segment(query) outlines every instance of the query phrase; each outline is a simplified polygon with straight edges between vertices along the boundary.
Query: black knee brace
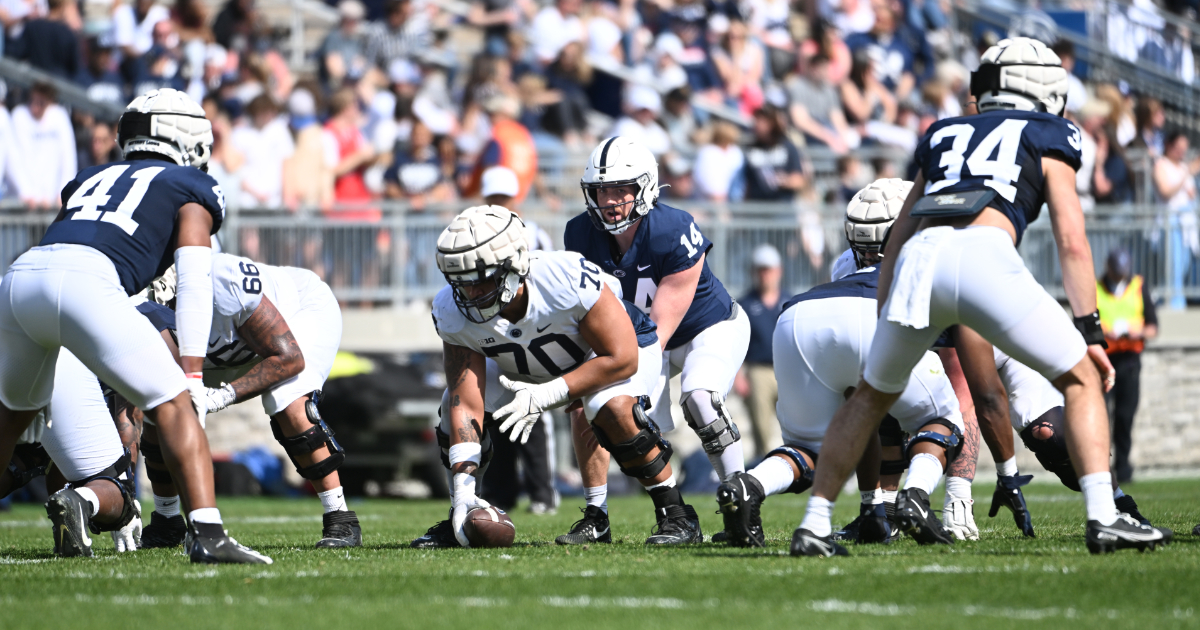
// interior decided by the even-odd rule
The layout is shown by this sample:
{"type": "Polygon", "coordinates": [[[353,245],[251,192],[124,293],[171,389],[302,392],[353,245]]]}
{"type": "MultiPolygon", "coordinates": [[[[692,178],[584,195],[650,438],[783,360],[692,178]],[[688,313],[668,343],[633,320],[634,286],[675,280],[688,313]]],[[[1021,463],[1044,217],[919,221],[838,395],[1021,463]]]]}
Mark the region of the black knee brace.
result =
{"type": "Polygon", "coordinates": [[[40,443],[15,445],[12,458],[8,464],[7,469],[13,475],[15,483],[14,490],[21,488],[37,477],[45,474],[51,463],[51,459],[40,443]]]}
{"type": "Polygon", "coordinates": [[[345,451],[334,438],[334,433],[325,423],[319,414],[317,404],[320,395],[320,391],[315,391],[305,405],[306,416],[313,426],[299,435],[288,437],[284,436],[278,423],[272,418],[271,426],[274,437],[284,448],[300,476],[309,480],[319,480],[334,472],[346,460],[345,451]],[[323,446],[329,447],[330,455],[325,459],[308,466],[303,466],[297,461],[297,456],[311,453],[323,446]]]}
{"type": "Polygon", "coordinates": [[[1079,482],[1071,461],[1067,447],[1064,420],[1065,420],[1063,407],[1055,407],[1048,411],[1020,432],[1020,436],[1023,442],[1035,455],[1042,466],[1059,477],[1063,485],[1074,491],[1080,491],[1079,482]],[[1039,428],[1049,429],[1053,434],[1047,439],[1039,439],[1032,434],[1039,428]]]}
{"type": "Polygon", "coordinates": [[[88,526],[93,534],[120,530],[133,520],[136,513],[134,505],[133,480],[130,452],[126,450],[120,458],[106,469],[96,474],[80,480],[70,482],[67,486],[73,489],[84,487],[93,481],[102,480],[108,481],[117,486],[121,493],[123,502],[123,508],[120,516],[114,523],[100,524],[89,518],[88,526]]]}
{"type": "Polygon", "coordinates": [[[671,445],[662,435],[655,423],[647,417],[641,402],[633,404],[633,417],[639,433],[629,440],[621,443],[614,443],[599,426],[593,424],[592,429],[600,445],[607,450],[618,463],[622,472],[628,476],[639,479],[653,479],[665,469],[673,453],[671,445]],[[623,463],[643,456],[652,451],[656,445],[659,449],[658,455],[648,463],[627,466],[623,463]]]}
{"type": "Polygon", "coordinates": [[[722,396],[718,393],[705,390],[695,390],[681,405],[687,422],[701,440],[702,446],[706,453],[719,455],[729,446],[740,440],[740,433],[725,405],[722,396]],[[717,418],[707,425],[703,425],[700,418],[702,409],[699,407],[705,403],[698,400],[705,393],[709,394],[708,401],[717,418]]]}
{"type": "MultiPolygon", "coordinates": [[[[475,472],[471,473],[478,478],[481,478],[485,472],[494,454],[494,449],[492,440],[488,431],[484,431],[481,436],[480,445],[481,449],[480,462],[475,472]]],[[[450,439],[449,434],[445,433],[439,426],[435,428],[435,433],[440,450],[440,455],[443,466],[449,470],[451,466],[449,459],[450,439]]]]}
{"type": "MultiPolygon", "coordinates": [[[[889,414],[883,418],[878,431],[881,447],[904,447],[905,435],[898,422],[894,417],[889,414]]],[[[880,460],[880,475],[894,475],[901,474],[908,468],[908,460],[903,458],[895,460],[880,460]]]]}
{"type": "Polygon", "coordinates": [[[805,447],[783,445],[767,453],[767,457],[778,455],[785,457],[792,461],[800,472],[800,476],[784,491],[788,493],[802,493],[811,487],[814,479],[814,471],[807,463],[801,453],[808,455],[815,463],[818,455],[805,447]]]}
{"type": "Polygon", "coordinates": [[[165,459],[159,445],[149,443],[142,440],[140,444],[141,452],[146,461],[146,475],[152,483],[169,484],[173,482],[172,478],[166,467],[165,459]],[[154,464],[158,467],[153,467],[149,464],[154,464]]]}
{"type": "Polygon", "coordinates": [[[940,445],[945,451],[947,468],[961,451],[963,443],[963,435],[961,429],[948,420],[939,418],[924,423],[943,426],[951,430],[951,435],[943,435],[934,431],[922,431],[917,433],[908,443],[905,449],[905,460],[912,460],[912,447],[919,442],[928,442],[940,445]]]}

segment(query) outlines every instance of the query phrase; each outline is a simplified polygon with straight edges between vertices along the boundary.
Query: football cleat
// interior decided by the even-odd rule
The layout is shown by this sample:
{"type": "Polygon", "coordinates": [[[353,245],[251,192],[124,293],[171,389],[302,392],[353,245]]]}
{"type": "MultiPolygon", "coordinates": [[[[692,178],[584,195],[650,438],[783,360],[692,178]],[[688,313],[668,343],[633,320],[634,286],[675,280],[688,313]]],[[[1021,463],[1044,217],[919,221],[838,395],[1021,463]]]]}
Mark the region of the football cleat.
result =
{"type": "Polygon", "coordinates": [[[1152,526],[1152,523],[1145,516],[1141,514],[1135,501],[1130,495],[1125,495],[1120,498],[1114,500],[1118,511],[1129,515],[1143,525],[1152,526]]]}
{"type": "Polygon", "coordinates": [[[730,539],[728,531],[723,530],[713,534],[710,539],[710,542],[714,543],[721,544],[727,543],[730,539]]]}
{"type": "Polygon", "coordinates": [[[947,502],[943,513],[946,528],[959,540],[968,540],[977,541],[981,537],[973,515],[974,500],[970,499],[954,499],[947,502]]]}
{"type": "Polygon", "coordinates": [[[428,529],[426,533],[410,542],[410,548],[425,549],[458,548],[461,546],[454,534],[452,523],[448,520],[443,520],[428,529]]]}
{"type": "Polygon", "coordinates": [[[1032,538],[1036,537],[1033,528],[1030,513],[1020,488],[1032,481],[1033,475],[1016,475],[1012,476],[999,476],[989,512],[989,518],[995,517],[1002,505],[1012,511],[1015,523],[1025,536],[1032,538]]]}
{"type": "MultiPolygon", "coordinates": [[[[759,509],[765,497],[765,493],[760,483],[754,476],[744,472],[737,472],[717,489],[717,501],[724,520],[724,541],[734,547],[765,547],[765,538],[759,509]]],[[[714,534],[712,542],[720,542],[714,534]]]]}
{"type": "Polygon", "coordinates": [[[698,516],[691,505],[672,505],[657,510],[658,521],[650,537],[646,538],[645,545],[670,545],[699,543],[704,542],[698,516]]]}
{"type": "Polygon", "coordinates": [[[532,502],[528,508],[528,513],[535,515],[557,515],[557,509],[554,505],[542,502],[532,502]]]}
{"type": "Polygon", "coordinates": [[[1089,551],[1093,554],[1108,553],[1122,549],[1135,548],[1141,551],[1154,550],[1157,546],[1169,544],[1173,538],[1173,532],[1166,528],[1157,528],[1141,524],[1134,518],[1127,514],[1120,514],[1112,525],[1105,526],[1094,520],[1088,520],[1086,527],[1086,544],[1089,551]]]}
{"type": "Polygon", "coordinates": [[[331,548],[358,547],[362,545],[362,539],[361,528],[355,512],[347,510],[340,510],[323,514],[323,528],[322,537],[316,544],[316,548],[331,548]]]}
{"type": "Polygon", "coordinates": [[[51,495],[45,505],[48,517],[52,522],[55,555],[66,557],[89,557],[93,555],[92,542],[87,532],[91,509],[90,504],[72,488],[65,488],[51,495]]]}
{"type": "Polygon", "coordinates": [[[152,511],[149,524],[144,527],[142,533],[142,549],[159,548],[171,548],[179,546],[183,543],[187,534],[187,525],[183,516],[179,514],[167,517],[152,511]]]}
{"type": "MultiPolygon", "coordinates": [[[[841,529],[832,533],[832,540],[840,542],[858,542],[861,522],[863,518],[862,513],[841,529]]],[[[860,505],[860,511],[869,506],[865,505],[860,505]]]]}
{"type": "Polygon", "coordinates": [[[896,512],[897,523],[902,530],[921,545],[938,544],[954,544],[954,537],[933,512],[930,507],[928,495],[924,490],[917,488],[910,488],[898,492],[896,512]]]}
{"type": "Polygon", "coordinates": [[[189,554],[191,562],[207,564],[273,564],[272,559],[240,544],[235,540],[227,535],[219,524],[199,523],[194,526],[190,539],[189,554]]]}
{"type": "Polygon", "coordinates": [[[1200,524],[1197,524],[1194,528],[1192,533],[1194,534],[1192,535],[1200,536],[1200,524]]]}
{"type": "Polygon", "coordinates": [[[818,536],[809,530],[798,527],[794,532],[789,553],[795,557],[804,556],[829,557],[836,556],[849,556],[847,549],[833,540],[832,535],[823,537],[818,536]]]}
{"type": "Polygon", "coordinates": [[[608,514],[598,506],[589,505],[582,509],[583,518],[574,523],[568,533],[557,537],[554,541],[560,545],[577,545],[597,543],[612,543],[610,524],[608,514]]]}

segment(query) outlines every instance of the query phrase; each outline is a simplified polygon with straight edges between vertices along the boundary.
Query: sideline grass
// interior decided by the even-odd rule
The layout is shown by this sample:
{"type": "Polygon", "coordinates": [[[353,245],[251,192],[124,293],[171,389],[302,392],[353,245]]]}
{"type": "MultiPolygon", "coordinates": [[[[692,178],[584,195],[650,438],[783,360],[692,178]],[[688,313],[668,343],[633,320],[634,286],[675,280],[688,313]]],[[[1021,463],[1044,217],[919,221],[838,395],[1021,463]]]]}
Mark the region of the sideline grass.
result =
{"type": "MultiPolygon", "coordinates": [[[[1190,534],[1200,515],[1200,479],[1141,482],[1128,488],[1149,518],[1178,532],[1175,544],[1154,553],[1123,552],[1098,558],[1088,555],[1084,547],[1080,496],[1050,483],[1027,487],[1038,539],[1022,540],[1006,512],[995,519],[986,518],[991,489],[976,485],[976,514],[984,540],[947,547],[919,547],[909,539],[890,546],[852,547],[850,559],[789,558],[786,547],[806,497],[790,495],[770,498],[763,509],[770,544],[766,550],[739,550],[708,544],[681,549],[646,549],[641,543],[653,525],[647,497],[622,498],[612,501],[614,544],[572,549],[546,544],[576,520],[576,500],[568,500],[558,515],[537,517],[516,510],[517,547],[503,550],[414,551],[405,544],[445,514],[446,503],[368,501],[351,504],[363,520],[365,547],[347,552],[311,549],[321,529],[317,501],[223,500],[221,504],[231,535],[274,557],[274,566],[193,566],[177,551],[153,550],[117,556],[108,537],[93,537],[97,558],[62,560],[52,556],[49,523],[39,506],[20,506],[0,517],[0,629],[63,628],[203,627],[258,628],[466,627],[483,624],[515,628],[741,628],[747,627],[928,628],[1199,628],[1200,538],[1190,534]]],[[[692,496],[708,536],[721,527],[712,497],[692,496]]],[[[855,496],[845,494],[834,519],[844,523],[856,513],[855,496]]]]}

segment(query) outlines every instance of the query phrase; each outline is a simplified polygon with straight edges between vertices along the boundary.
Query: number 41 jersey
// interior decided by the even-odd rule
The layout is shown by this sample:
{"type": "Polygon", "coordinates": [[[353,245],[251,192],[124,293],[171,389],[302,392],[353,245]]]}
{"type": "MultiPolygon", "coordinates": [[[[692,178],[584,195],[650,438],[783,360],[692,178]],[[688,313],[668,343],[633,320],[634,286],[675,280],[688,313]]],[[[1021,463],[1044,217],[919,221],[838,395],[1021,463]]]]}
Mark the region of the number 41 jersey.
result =
{"type": "MultiPolygon", "coordinates": [[[[530,270],[524,284],[528,297],[526,317],[512,323],[498,315],[482,325],[467,320],[457,308],[451,286],[443,287],[433,301],[433,319],[440,338],[446,343],[465,347],[495,360],[502,373],[515,380],[542,384],[573,370],[585,361],[592,350],[579,331],[579,324],[599,299],[604,284],[620,299],[621,291],[616,279],[584,260],[578,253],[562,251],[531,251],[530,270]]],[[[657,342],[656,326],[642,313],[631,305],[625,309],[630,315],[640,348],[657,342]]]]}
{"type": "Polygon", "coordinates": [[[1042,165],[1042,157],[1054,157],[1076,170],[1080,167],[1082,142],[1080,129],[1064,118],[1046,113],[1022,111],[990,111],[976,115],[944,119],[933,124],[917,146],[914,159],[926,182],[925,195],[994,190],[997,194],[988,205],[1004,213],[1016,229],[1018,245],[1027,225],[1036,219],[1045,200],[1045,180],[1042,165]]]}
{"type": "Polygon", "coordinates": [[[209,211],[213,219],[212,233],[216,234],[224,218],[224,198],[220,187],[210,176],[196,168],[179,166],[171,162],[152,160],[130,160],[92,167],[82,171],[62,190],[61,197],[64,203],[59,219],[49,227],[40,245],[63,243],[84,245],[102,252],[112,260],[122,285],[129,295],[139,292],[173,263],[174,250],[171,246],[178,212],[186,203],[197,203],[209,211]]]}

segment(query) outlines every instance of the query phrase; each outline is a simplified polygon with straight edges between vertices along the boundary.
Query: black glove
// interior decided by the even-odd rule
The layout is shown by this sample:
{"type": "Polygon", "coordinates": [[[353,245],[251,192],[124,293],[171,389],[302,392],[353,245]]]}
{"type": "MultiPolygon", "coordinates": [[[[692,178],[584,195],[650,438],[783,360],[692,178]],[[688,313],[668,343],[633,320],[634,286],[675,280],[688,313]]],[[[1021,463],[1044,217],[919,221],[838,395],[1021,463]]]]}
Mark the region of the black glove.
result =
{"type": "Polygon", "coordinates": [[[995,517],[1001,506],[1006,507],[1012,511],[1015,523],[1025,536],[1032,538],[1036,538],[1027,505],[1020,488],[1032,481],[1033,475],[1016,475],[1012,476],[999,476],[989,512],[989,517],[995,517]]]}

